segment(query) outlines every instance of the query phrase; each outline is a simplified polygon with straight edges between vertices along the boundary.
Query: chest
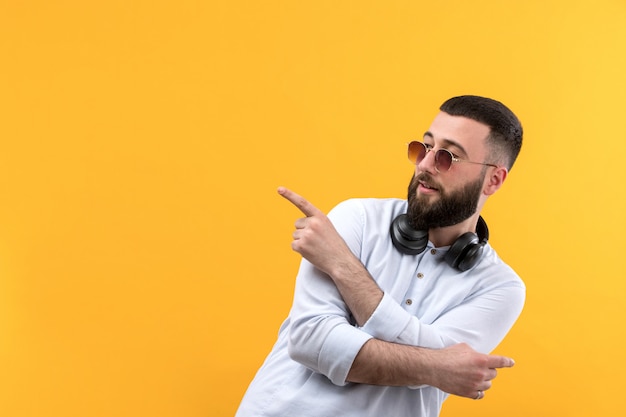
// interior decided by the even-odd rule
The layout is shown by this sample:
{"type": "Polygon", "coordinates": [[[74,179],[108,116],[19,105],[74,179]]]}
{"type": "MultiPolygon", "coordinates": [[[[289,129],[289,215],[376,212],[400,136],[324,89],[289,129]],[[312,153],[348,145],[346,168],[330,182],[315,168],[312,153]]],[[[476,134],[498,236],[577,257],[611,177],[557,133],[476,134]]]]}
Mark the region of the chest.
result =
{"type": "Polygon", "coordinates": [[[383,291],[391,297],[408,312],[417,317],[424,323],[431,323],[448,310],[462,303],[476,291],[476,279],[470,274],[460,272],[450,267],[444,260],[445,251],[429,247],[421,254],[413,256],[408,256],[398,253],[393,246],[387,247],[379,247],[375,249],[371,247],[364,259],[365,266],[383,291]]]}

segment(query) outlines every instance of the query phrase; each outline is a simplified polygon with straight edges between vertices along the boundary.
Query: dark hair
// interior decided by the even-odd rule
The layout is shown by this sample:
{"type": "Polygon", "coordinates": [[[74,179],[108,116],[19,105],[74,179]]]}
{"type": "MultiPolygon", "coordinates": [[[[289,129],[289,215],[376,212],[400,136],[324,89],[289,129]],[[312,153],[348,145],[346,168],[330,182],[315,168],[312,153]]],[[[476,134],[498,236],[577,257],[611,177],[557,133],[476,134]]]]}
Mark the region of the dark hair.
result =
{"type": "Polygon", "coordinates": [[[452,116],[460,116],[475,120],[490,127],[490,134],[487,139],[487,143],[490,147],[495,157],[510,170],[514,163],[521,149],[523,133],[523,129],[519,120],[512,111],[503,104],[495,100],[483,97],[468,95],[451,98],[441,105],[440,110],[452,116]]]}

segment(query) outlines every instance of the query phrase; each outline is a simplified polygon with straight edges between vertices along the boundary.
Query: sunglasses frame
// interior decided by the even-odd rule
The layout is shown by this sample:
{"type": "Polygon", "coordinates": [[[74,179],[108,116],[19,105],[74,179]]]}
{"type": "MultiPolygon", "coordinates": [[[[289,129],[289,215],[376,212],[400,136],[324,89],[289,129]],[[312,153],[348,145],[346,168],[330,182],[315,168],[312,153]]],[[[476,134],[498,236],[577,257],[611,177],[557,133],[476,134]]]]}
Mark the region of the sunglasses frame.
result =
{"type": "MultiPolygon", "coordinates": [[[[442,148],[435,151],[434,157],[435,161],[434,160],[435,170],[440,173],[449,171],[453,163],[463,162],[468,163],[486,166],[498,167],[497,165],[488,163],[476,162],[457,158],[447,149],[442,148]],[[450,158],[450,163],[445,171],[440,170],[440,155],[446,153],[450,158]]],[[[433,147],[428,147],[424,142],[420,141],[413,141],[408,144],[408,148],[407,150],[409,161],[416,165],[420,163],[426,157],[429,152],[433,151],[433,147]],[[411,145],[414,143],[420,144],[423,147],[424,151],[423,157],[418,161],[417,154],[414,162],[411,157],[411,145]]]]}

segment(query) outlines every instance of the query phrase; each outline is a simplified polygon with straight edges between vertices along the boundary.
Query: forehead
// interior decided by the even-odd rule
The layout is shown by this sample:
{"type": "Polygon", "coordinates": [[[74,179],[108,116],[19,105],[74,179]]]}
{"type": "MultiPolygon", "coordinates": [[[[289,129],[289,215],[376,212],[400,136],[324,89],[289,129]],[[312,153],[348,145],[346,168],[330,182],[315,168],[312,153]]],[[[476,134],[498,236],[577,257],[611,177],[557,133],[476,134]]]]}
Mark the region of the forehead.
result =
{"type": "Polygon", "coordinates": [[[490,128],[486,124],[461,116],[453,116],[443,112],[437,114],[428,130],[435,141],[442,140],[452,141],[458,143],[467,149],[484,143],[484,139],[490,134],[490,128]]]}

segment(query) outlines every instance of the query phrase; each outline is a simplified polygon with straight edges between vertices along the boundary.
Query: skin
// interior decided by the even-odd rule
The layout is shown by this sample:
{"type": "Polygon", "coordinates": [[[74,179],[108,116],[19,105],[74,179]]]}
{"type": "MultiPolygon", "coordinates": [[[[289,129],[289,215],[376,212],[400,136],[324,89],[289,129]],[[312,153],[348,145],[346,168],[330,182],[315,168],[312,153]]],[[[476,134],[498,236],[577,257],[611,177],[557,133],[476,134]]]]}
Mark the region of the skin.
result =
{"type": "MultiPolygon", "coordinates": [[[[350,382],[392,386],[431,385],[451,394],[476,399],[483,398],[484,392],[490,388],[499,368],[514,366],[514,361],[507,357],[477,353],[464,343],[437,350],[397,344],[372,339],[366,342],[356,357],[348,376],[350,382]]],[[[368,320],[382,299],[383,293],[359,259],[354,256],[325,214],[303,197],[281,186],[277,192],[297,207],[306,216],[296,221],[291,248],[328,275],[332,279],[360,327],[368,320]]],[[[470,161],[496,163],[488,160],[488,151],[485,140],[489,133],[489,127],[473,120],[449,115],[442,112],[435,117],[423,140],[435,150],[444,147],[461,159],[470,161]]],[[[439,199],[440,190],[454,191],[480,176],[483,166],[469,163],[453,163],[449,171],[440,173],[436,171],[434,164],[434,152],[429,152],[415,168],[415,175],[425,172],[431,175],[428,184],[420,184],[416,191],[418,197],[430,203],[439,199]]],[[[487,199],[499,189],[507,175],[506,167],[487,167],[476,213],[462,222],[451,226],[429,229],[429,238],[437,247],[450,245],[463,233],[475,230],[479,213],[487,199]]]]}
{"type": "MultiPolygon", "coordinates": [[[[496,163],[490,160],[486,140],[490,130],[488,126],[468,118],[449,115],[441,111],[435,118],[424,136],[424,143],[431,145],[433,151],[442,148],[447,149],[460,159],[479,162],[496,163]]],[[[485,178],[483,182],[483,189],[478,202],[476,213],[464,221],[449,227],[429,229],[429,238],[437,247],[450,245],[459,236],[466,232],[474,231],[481,211],[489,196],[493,195],[502,185],[507,176],[508,172],[504,166],[499,165],[495,167],[487,167],[485,178]]],[[[471,179],[477,179],[483,167],[482,165],[466,163],[453,163],[449,171],[440,173],[436,171],[434,163],[434,152],[428,152],[423,160],[416,167],[415,175],[424,172],[430,174],[435,188],[444,188],[451,191],[457,190],[471,179]]],[[[418,197],[432,201],[438,198],[439,191],[420,186],[417,188],[418,197]]]]}

